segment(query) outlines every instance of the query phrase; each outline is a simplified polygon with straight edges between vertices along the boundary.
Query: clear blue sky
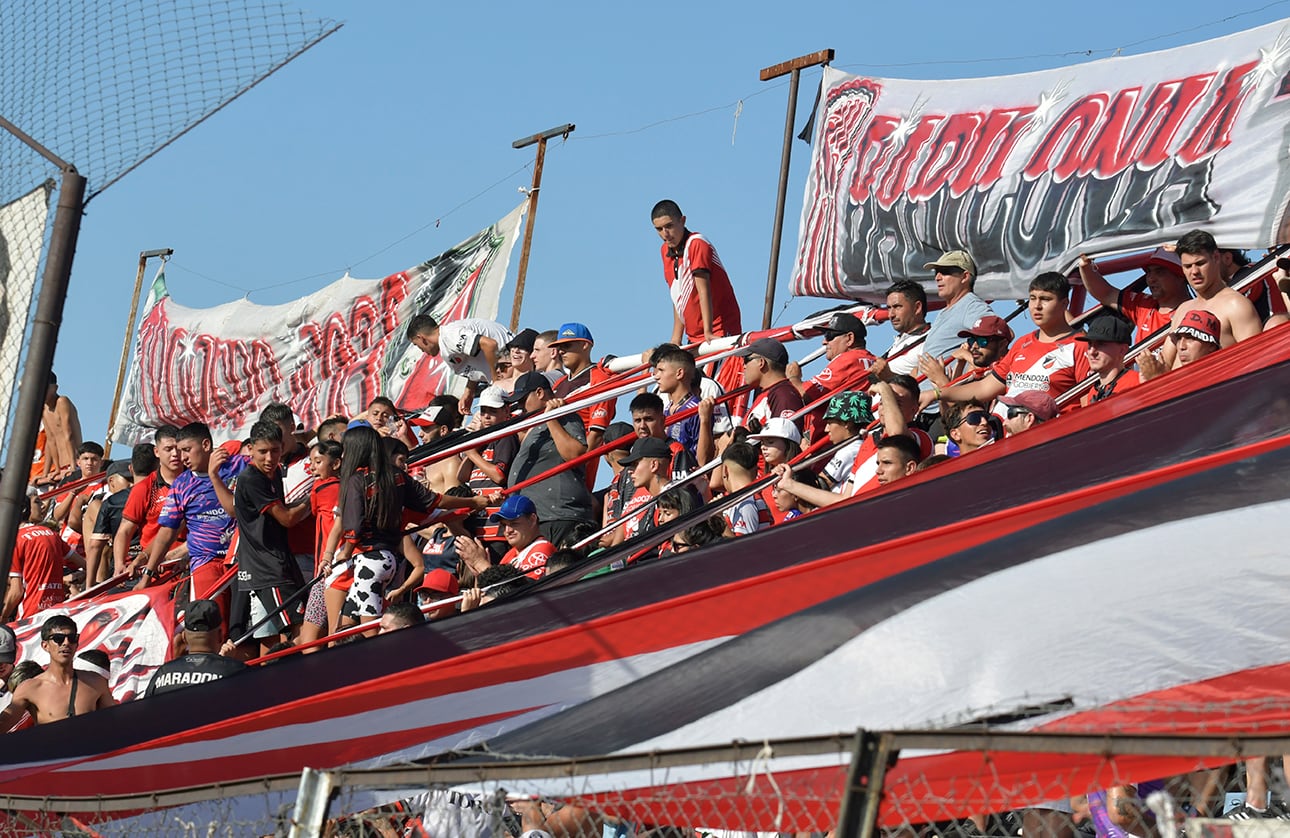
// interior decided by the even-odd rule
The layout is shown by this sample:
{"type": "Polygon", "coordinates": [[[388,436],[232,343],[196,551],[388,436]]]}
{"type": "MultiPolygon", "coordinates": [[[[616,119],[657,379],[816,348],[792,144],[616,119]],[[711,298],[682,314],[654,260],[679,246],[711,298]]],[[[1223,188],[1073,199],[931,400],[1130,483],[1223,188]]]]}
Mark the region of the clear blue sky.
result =
{"type": "MultiPolygon", "coordinates": [[[[356,277],[384,276],[423,261],[506,214],[531,176],[532,149],[512,150],[513,140],[569,121],[577,133],[549,147],[521,324],[544,330],[575,319],[592,327],[599,353],[633,353],[670,336],[671,315],[648,209],[662,197],[678,200],[694,228],[714,241],[733,279],[748,327],[760,324],[787,94],[786,80],[759,82],[759,68],[831,46],[839,69],[890,77],[955,78],[1018,73],[1104,57],[1117,48],[1137,54],[1243,30],[1290,15],[1290,1],[1229,5],[1188,1],[1127,3],[1096,0],[1063,9],[988,0],[973,2],[791,4],[760,2],[665,4],[569,3],[350,3],[303,0],[301,9],[346,22],[344,28],[96,198],[84,218],[55,366],[63,391],[77,403],[87,439],[103,439],[139,251],[174,247],[167,278],[175,301],[199,308],[243,297],[265,304],[281,303],[321,288],[349,268],[356,277]],[[451,212],[500,179],[500,185],[451,212]]],[[[809,148],[795,142],[776,307],[781,324],[835,303],[789,297],[788,290],[809,148]]],[[[797,126],[805,121],[820,77],[817,69],[804,74],[797,126]]],[[[508,320],[519,251],[517,246],[497,319],[508,320]]],[[[886,348],[891,334],[885,328],[871,333],[870,348],[886,348]]]]}

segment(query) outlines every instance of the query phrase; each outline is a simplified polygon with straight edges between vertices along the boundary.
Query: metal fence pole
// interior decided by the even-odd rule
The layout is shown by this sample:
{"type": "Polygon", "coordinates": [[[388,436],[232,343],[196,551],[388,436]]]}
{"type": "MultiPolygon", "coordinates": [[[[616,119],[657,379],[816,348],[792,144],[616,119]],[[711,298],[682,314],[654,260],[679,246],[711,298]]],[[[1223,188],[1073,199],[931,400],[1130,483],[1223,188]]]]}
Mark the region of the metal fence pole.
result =
{"type": "Polygon", "coordinates": [[[872,835],[876,822],[887,768],[897,753],[893,747],[893,736],[889,733],[878,733],[862,730],[857,731],[856,744],[845,787],[838,820],[837,838],[868,838],[872,835]]]}
{"type": "Polygon", "coordinates": [[[19,525],[26,516],[28,478],[36,440],[42,420],[46,390],[57,343],[82,214],[86,180],[69,164],[63,167],[55,218],[26,358],[20,383],[12,433],[9,439],[3,476],[0,480],[0,579],[7,579],[19,525]]]}

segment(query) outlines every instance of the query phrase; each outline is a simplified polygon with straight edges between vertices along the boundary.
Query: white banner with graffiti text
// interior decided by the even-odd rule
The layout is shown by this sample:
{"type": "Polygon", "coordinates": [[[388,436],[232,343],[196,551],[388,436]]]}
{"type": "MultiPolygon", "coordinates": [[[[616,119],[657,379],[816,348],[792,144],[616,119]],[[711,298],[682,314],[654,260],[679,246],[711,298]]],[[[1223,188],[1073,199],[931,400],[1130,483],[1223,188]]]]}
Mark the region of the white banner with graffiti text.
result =
{"type": "Polygon", "coordinates": [[[15,388],[43,243],[52,184],[46,183],[20,198],[0,208],[0,440],[5,438],[12,397],[15,388]]]}
{"type": "Polygon", "coordinates": [[[1024,299],[1029,280],[1042,271],[1070,271],[1081,252],[1105,255],[1155,247],[1197,227],[1210,231],[1222,247],[1261,248],[1287,241],[1287,204],[1290,200],[1290,21],[1283,21],[1197,45],[1027,74],[992,78],[922,81],[869,78],[826,69],[815,114],[811,168],[805,194],[792,289],[797,295],[885,300],[884,289],[895,280],[914,279],[933,289],[925,265],[946,250],[968,249],[978,265],[977,293],[989,299],[1024,299]]]}
{"type": "Polygon", "coordinates": [[[416,314],[429,313],[442,323],[468,317],[495,318],[501,289],[526,203],[494,225],[421,265],[374,281],[345,277],[307,297],[279,306],[262,306],[243,300],[207,309],[189,309],[169,298],[160,273],[139,330],[134,359],[120,411],[112,429],[113,442],[129,444],[152,439],[152,430],[163,424],[208,423],[216,440],[241,438],[267,403],[279,401],[289,404],[308,429],[334,414],[357,415],[377,394],[392,398],[402,409],[421,409],[436,395],[454,389],[454,379],[441,359],[428,357],[407,340],[403,326],[416,314]]]}

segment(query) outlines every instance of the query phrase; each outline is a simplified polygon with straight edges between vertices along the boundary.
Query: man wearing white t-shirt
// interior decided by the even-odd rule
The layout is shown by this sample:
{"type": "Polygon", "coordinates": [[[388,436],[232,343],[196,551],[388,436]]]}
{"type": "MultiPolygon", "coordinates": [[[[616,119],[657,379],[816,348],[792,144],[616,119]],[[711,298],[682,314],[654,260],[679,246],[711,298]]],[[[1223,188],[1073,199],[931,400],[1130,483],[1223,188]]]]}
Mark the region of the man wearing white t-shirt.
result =
{"type": "Polygon", "coordinates": [[[508,329],[495,321],[478,318],[465,318],[440,325],[432,316],[420,313],[410,320],[406,329],[407,339],[428,356],[441,356],[452,372],[468,380],[467,392],[461,397],[460,410],[463,415],[469,414],[475,392],[491,383],[497,363],[500,349],[511,341],[513,336],[508,329]]]}

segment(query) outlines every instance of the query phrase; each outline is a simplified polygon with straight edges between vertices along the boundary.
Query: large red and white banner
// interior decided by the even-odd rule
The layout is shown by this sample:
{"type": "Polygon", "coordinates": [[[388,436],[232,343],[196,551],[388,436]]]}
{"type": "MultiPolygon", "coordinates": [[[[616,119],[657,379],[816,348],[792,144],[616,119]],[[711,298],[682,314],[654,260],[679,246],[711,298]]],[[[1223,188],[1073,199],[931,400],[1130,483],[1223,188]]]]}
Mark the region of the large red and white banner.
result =
{"type": "Polygon", "coordinates": [[[1290,114],[1290,20],[1207,42],[1139,56],[1114,58],[1054,70],[996,78],[918,81],[863,77],[826,68],[816,112],[811,167],[805,194],[792,288],[797,295],[884,300],[883,290],[894,280],[913,279],[932,287],[925,264],[950,249],[968,249],[979,267],[977,293],[989,299],[1024,298],[1029,280],[1042,271],[1069,271],[1083,252],[1107,255],[1154,247],[1197,227],[1209,230],[1223,247],[1267,247],[1287,240],[1287,118],[1290,114]]]}
{"type": "Polygon", "coordinates": [[[173,302],[159,274],[139,331],[134,361],[111,439],[124,445],[151,439],[153,429],[163,424],[208,423],[217,440],[241,437],[266,405],[277,400],[289,404],[306,427],[313,427],[332,414],[359,414],[376,395],[388,396],[404,409],[421,409],[436,395],[453,389],[456,382],[441,359],[427,357],[407,340],[403,327],[415,314],[430,313],[441,323],[468,317],[495,318],[501,289],[526,204],[522,204],[502,220],[425,263],[378,280],[359,280],[346,276],[314,294],[284,305],[262,306],[243,300],[207,309],[191,309],[173,302]]]}

